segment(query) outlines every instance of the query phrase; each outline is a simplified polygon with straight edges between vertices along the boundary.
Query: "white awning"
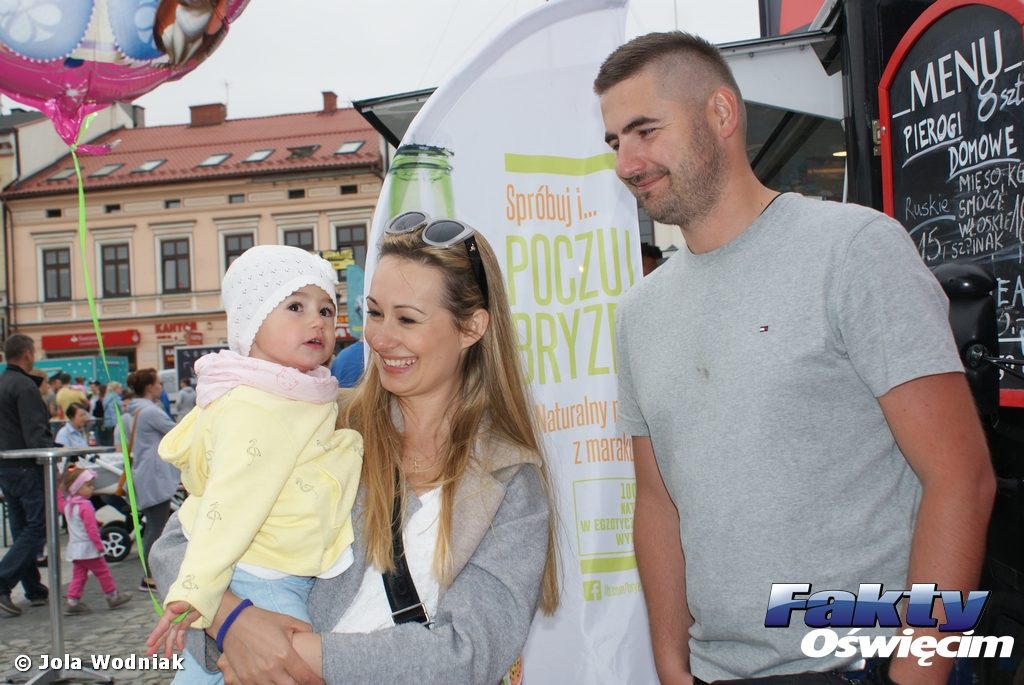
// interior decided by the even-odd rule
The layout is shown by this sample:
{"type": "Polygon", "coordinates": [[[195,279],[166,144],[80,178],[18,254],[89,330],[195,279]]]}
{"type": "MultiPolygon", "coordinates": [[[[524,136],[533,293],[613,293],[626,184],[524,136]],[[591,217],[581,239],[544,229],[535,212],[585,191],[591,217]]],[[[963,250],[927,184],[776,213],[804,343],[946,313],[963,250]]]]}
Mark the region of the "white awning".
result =
{"type": "MultiPolygon", "coordinates": [[[[816,52],[816,48],[825,48],[835,37],[823,30],[806,33],[723,44],[718,46],[733,70],[745,100],[766,105],[835,120],[843,119],[844,111],[841,73],[827,74],[816,52]]],[[[412,120],[434,89],[424,90],[357,101],[352,105],[395,146],[401,140],[412,120]]]]}
{"type": "Polygon", "coordinates": [[[787,36],[725,44],[718,46],[732,69],[745,101],[757,103],[834,120],[841,120],[844,115],[842,73],[827,74],[814,48],[834,39],[824,31],[787,36]]]}

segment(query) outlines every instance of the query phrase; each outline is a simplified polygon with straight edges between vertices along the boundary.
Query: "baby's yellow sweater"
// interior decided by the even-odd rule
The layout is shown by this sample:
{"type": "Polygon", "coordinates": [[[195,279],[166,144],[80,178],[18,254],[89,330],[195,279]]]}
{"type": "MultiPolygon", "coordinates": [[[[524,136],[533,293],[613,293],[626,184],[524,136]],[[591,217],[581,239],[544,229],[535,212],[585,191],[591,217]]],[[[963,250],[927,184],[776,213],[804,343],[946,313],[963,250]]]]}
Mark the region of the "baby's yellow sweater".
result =
{"type": "Polygon", "coordinates": [[[332,568],[353,541],[351,510],[355,498],[362,461],[362,437],[353,430],[336,430],[337,403],[318,404],[289,399],[245,385],[236,387],[205,407],[193,409],[160,443],[159,456],[181,469],[182,482],[190,494],[177,514],[190,541],[177,579],[168,592],[165,602],[186,601],[202,615],[192,627],[207,628],[229,584],[235,563],[242,562],[296,576],[316,576],[332,568]]]}

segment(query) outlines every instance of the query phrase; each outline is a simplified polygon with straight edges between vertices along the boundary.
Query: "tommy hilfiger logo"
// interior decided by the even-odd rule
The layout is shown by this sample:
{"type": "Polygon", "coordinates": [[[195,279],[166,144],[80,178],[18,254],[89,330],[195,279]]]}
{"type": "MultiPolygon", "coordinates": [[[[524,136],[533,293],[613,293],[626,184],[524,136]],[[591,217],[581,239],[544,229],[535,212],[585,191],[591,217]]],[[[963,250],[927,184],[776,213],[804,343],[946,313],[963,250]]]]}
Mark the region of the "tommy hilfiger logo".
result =
{"type": "Polygon", "coordinates": [[[769,329],[769,325],[765,324],[766,325],[762,325],[758,328],[758,332],[765,333],[763,332],[768,332],[769,329]]]}

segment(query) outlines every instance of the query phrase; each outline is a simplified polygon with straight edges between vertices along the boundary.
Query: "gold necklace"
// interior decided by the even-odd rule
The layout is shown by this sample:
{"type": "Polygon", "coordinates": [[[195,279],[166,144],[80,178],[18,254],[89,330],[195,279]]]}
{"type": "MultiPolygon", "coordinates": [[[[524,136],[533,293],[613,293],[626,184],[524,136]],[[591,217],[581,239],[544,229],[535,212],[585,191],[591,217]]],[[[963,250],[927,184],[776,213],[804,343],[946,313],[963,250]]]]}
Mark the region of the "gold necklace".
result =
{"type": "Polygon", "coordinates": [[[437,459],[435,454],[429,461],[425,456],[412,456],[410,460],[412,464],[410,472],[421,473],[430,470],[436,465],[437,459]]]}

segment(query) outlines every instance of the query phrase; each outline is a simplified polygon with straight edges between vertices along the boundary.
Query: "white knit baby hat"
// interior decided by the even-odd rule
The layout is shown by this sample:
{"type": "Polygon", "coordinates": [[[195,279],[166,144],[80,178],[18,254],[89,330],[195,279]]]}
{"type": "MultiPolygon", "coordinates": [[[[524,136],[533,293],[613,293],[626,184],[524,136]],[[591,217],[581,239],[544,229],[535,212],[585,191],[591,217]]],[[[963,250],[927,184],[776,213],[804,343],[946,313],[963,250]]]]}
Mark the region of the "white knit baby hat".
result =
{"type": "Polygon", "coordinates": [[[294,292],[308,285],[316,285],[325,291],[336,305],[337,276],[330,263],[318,256],[292,246],[274,245],[258,245],[247,250],[232,263],[225,274],[222,285],[222,302],[227,314],[229,349],[243,356],[248,356],[255,336],[263,322],[278,304],[294,292]]]}

